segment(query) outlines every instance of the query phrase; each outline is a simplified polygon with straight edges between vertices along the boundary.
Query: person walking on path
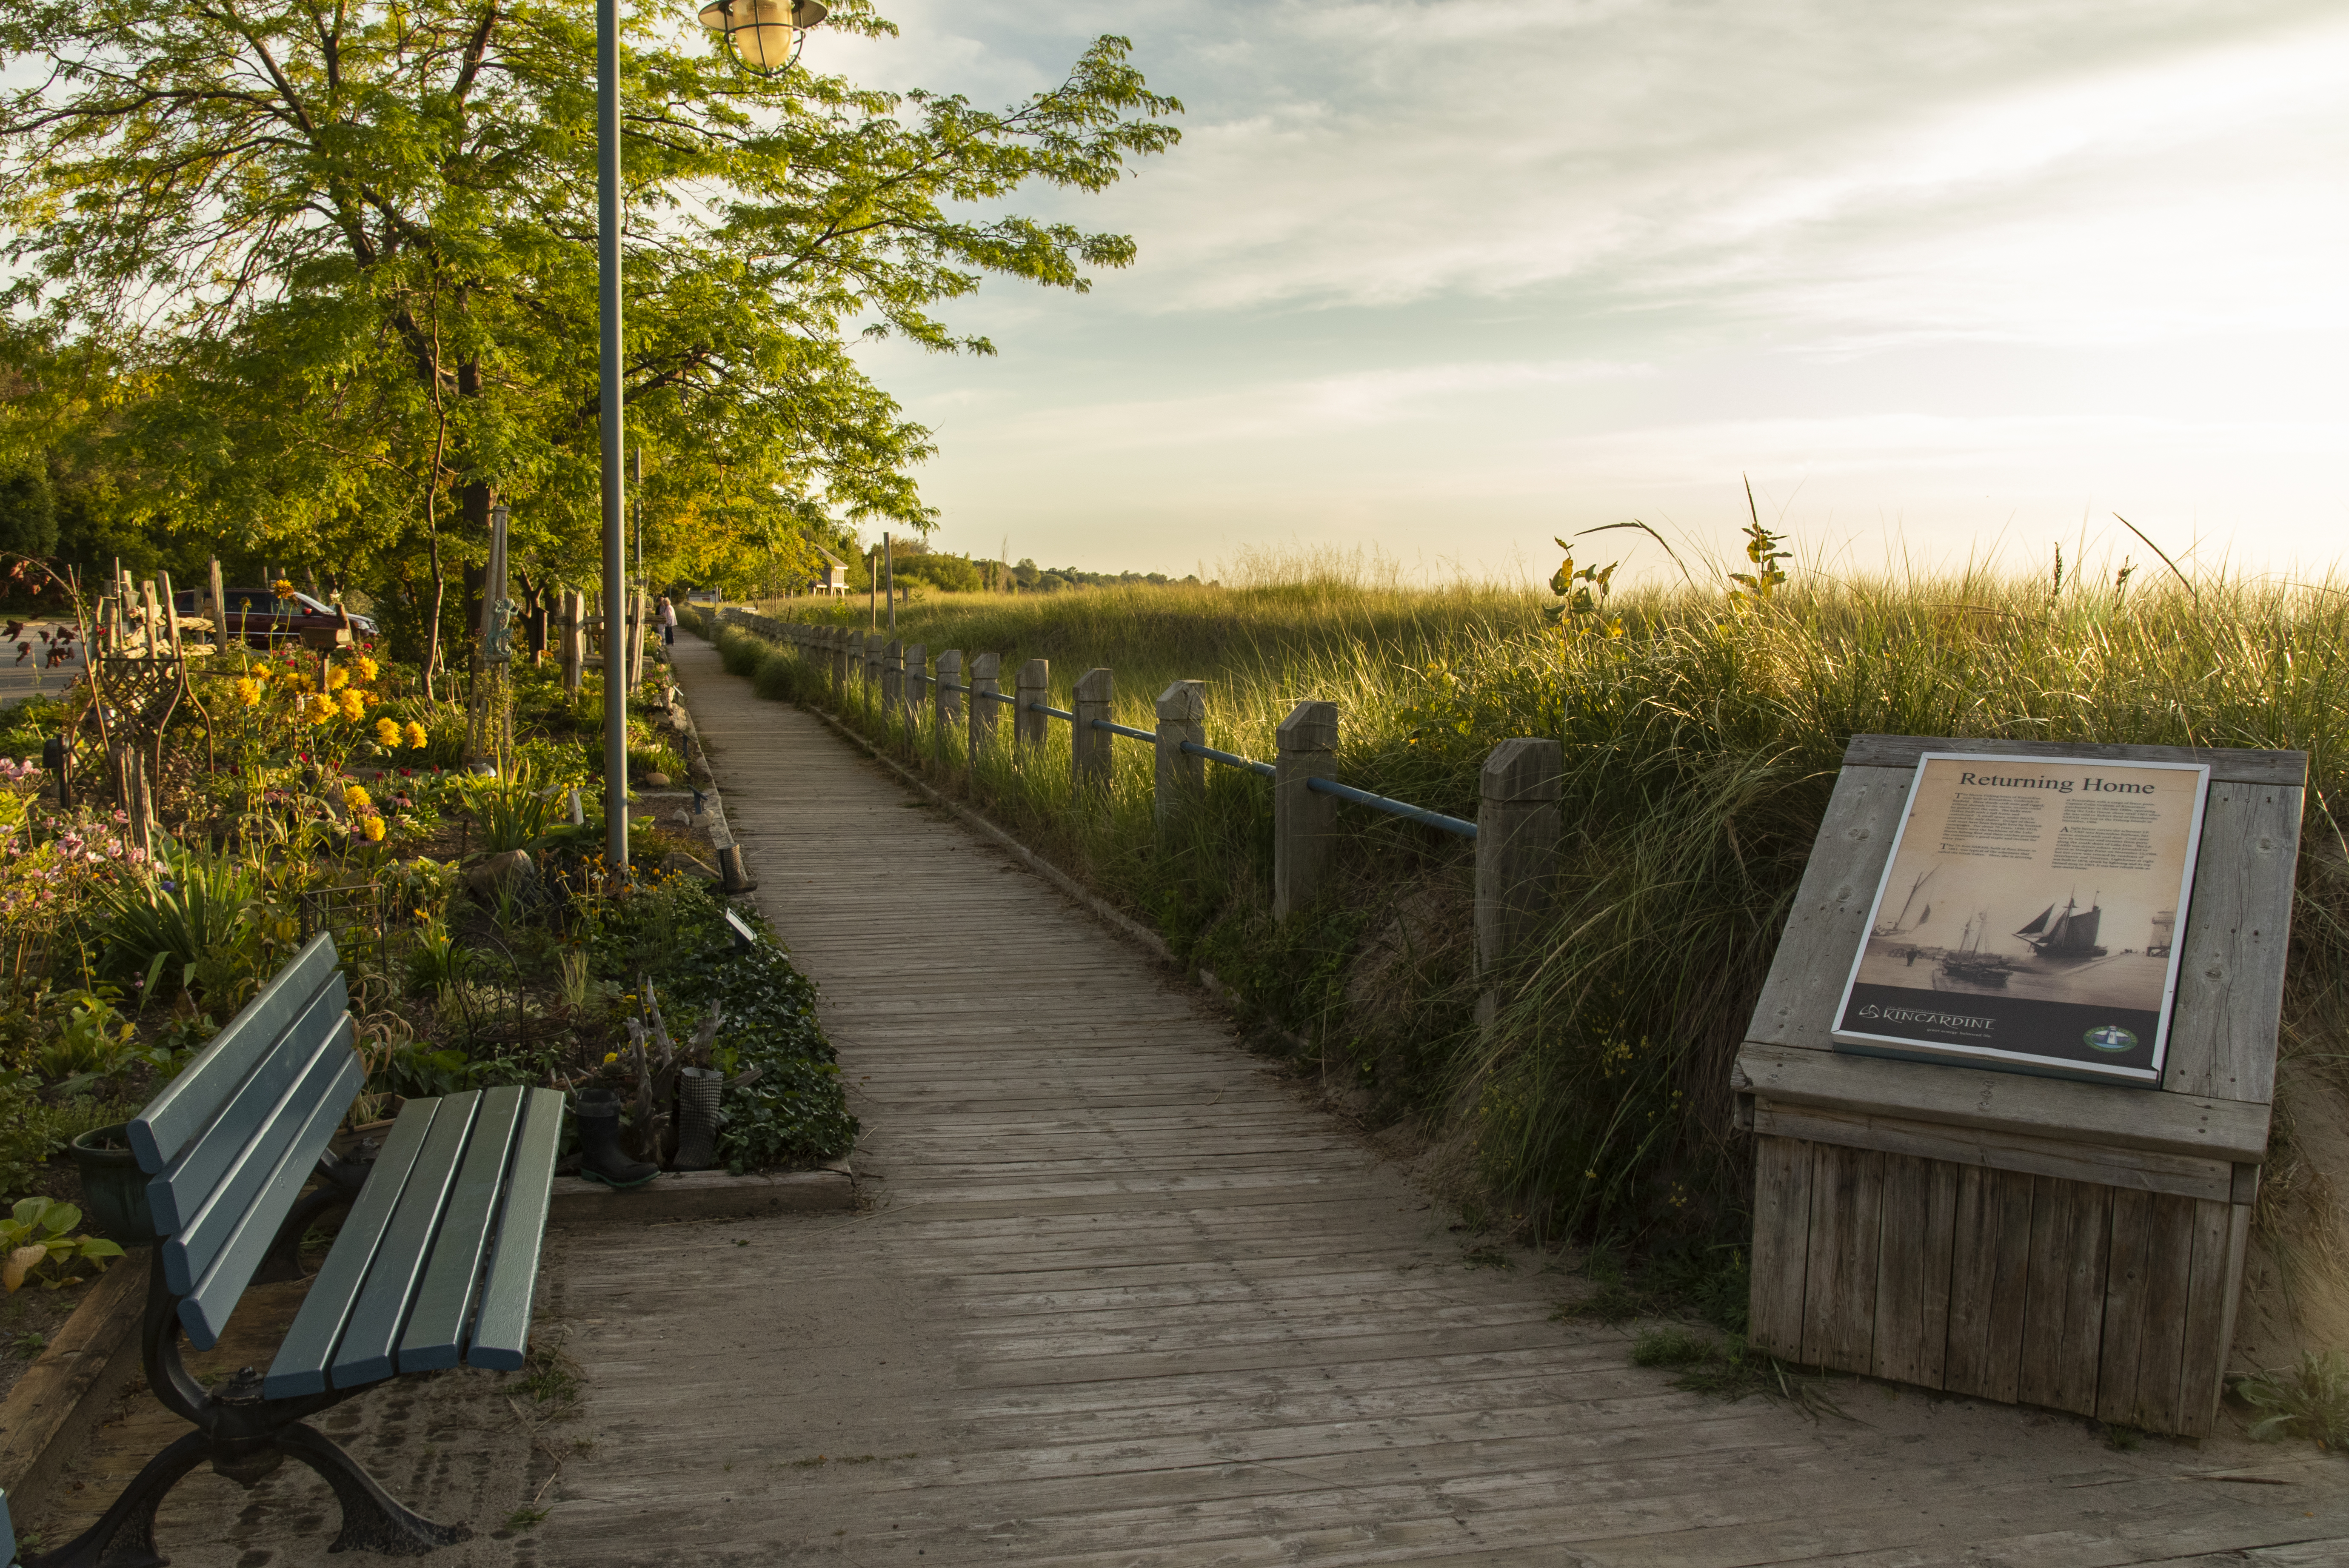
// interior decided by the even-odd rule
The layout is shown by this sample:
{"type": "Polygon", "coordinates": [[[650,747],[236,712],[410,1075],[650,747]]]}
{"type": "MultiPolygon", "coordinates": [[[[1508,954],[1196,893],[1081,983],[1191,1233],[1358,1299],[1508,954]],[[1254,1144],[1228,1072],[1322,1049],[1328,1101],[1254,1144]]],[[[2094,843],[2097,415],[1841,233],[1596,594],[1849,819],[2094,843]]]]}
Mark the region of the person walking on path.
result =
{"type": "Polygon", "coordinates": [[[675,607],[669,596],[663,594],[658,601],[658,622],[661,631],[665,648],[673,648],[678,618],[675,607]]]}

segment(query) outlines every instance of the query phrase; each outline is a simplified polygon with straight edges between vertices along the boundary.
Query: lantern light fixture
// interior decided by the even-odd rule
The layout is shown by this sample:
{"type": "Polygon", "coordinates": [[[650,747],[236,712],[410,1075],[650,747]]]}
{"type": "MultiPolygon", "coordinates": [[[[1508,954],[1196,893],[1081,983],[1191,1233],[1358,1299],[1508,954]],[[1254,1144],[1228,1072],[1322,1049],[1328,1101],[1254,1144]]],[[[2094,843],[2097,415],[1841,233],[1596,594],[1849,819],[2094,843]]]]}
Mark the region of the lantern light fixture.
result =
{"type": "Polygon", "coordinates": [[[809,30],[823,21],[829,13],[821,0],[714,0],[698,12],[699,23],[712,31],[723,33],[742,68],[762,78],[778,75],[793,63],[809,30]]]}

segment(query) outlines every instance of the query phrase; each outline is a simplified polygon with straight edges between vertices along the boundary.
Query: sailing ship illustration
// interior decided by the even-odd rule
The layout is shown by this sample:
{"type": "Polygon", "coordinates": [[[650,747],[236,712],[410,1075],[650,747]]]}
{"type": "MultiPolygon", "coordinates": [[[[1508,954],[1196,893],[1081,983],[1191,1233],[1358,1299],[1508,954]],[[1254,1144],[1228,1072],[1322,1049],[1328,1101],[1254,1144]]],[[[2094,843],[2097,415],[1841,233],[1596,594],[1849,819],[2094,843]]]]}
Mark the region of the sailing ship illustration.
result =
{"type": "Polygon", "coordinates": [[[1961,933],[1958,947],[1943,951],[1938,968],[1945,978],[1969,985],[2003,987],[2016,961],[1999,954],[1983,951],[1982,945],[1990,923],[1986,910],[1969,917],[1961,933]]]}
{"type": "Polygon", "coordinates": [[[2040,958],[2052,962],[2081,962],[2105,956],[2107,950],[2095,943],[2102,915],[2099,892],[2084,912],[2077,906],[2075,894],[2066,899],[2060,914],[2053,903],[2014,934],[2029,943],[2040,958]]]}
{"type": "Polygon", "coordinates": [[[1878,924],[1873,934],[1876,937],[1899,938],[1930,922],[1932,903],[1928,899],[1914,923],[1909,923],[1908,916],[1911,909],[1915,906],[1923,889],[1938,873],[1940,866],[1932,866],[1916,876],[1898,913],[1889,922],[1878,924]]]}

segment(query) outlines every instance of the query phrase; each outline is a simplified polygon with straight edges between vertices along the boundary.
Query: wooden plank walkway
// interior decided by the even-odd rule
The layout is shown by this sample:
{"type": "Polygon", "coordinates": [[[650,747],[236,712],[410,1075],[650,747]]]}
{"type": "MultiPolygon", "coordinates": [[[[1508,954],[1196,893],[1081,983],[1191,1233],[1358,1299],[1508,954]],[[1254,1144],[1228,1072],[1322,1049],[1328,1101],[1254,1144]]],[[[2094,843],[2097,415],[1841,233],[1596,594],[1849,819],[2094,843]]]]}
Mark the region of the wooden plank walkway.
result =
{"type": "Polygon", "coordinates": [[[733,1563],[1087,1565],[1460,1563],[1718,1568],[1765,1563],[2310,1564],[2349,1562],[2349,1470],[2313,1449],[2155,1440],[2119,1453],[2083,1421],[1857,1382],[1842,1386],[1843,1419],[1681,1393],[1629,1361],[1630,1334],[1552,1319],[1567,1283],[1522,1253],[1515,1270],[1470,1269],[1446,1212],[1235,1042],[1219,1016],[1037,878],[916,799],[804,712],[757,700],[690,636],[678,661],[767,912],[815,980],[866,1134],[855,1158],[875,1197],[862,1215],[646,1227],[575,1237],[550,1284],[549,1305],[588,1377],[581,1443],[518,1554],[566,1564],[733,1563]]]}

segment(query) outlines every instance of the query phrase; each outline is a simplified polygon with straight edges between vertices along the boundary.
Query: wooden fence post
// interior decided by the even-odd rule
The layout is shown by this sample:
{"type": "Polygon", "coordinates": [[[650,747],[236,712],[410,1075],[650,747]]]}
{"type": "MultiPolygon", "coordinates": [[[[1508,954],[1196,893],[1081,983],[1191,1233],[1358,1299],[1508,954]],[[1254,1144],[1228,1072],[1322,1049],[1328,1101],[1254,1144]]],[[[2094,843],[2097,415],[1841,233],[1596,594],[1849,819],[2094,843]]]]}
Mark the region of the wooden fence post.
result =
{"type": "Polygon", "coordinates": [[[1480,1024],[1489,1024],[1502,999],[1494,977],[1533,932],[1550,903],[1562,828],[1561,806],[1563,747],[1554,739],[1518,738],[1502,740],[1488,755],[1481,771],[1475,876],[1474,923],[1476,971],[1485,981],[1475,1007],[1480,1024]]]}
{"type": "Polygon", "coordinates": [[[582,689],[582,665],[584,655],[583,621],[585,594],[577,590],[564,590],[563,593],[561,636],[561,657],[564,688],[567,696],[577,696],[582,689]]]}
{"type": "Polygon", "coordinates": [[[961,721],[962,692],[961,688],[963,655],[960,650],[949,649],[940,653],[936,662],[935,708],[935,744],[940,762],[945,761],[952,746],[952,731],[961,721]]]}
{"type": "Polygon", "coordinates": [[[1204,745],[1205,682],[1195,680],[1178,680],[1170,685],[1155,700],[1156,725],[1154,814],[1156,823],[1162,830],[1201,797],[1205,784],[1205,758],[1180,749],[1184,742],[1204,745]]]}
{"type": "Polygon", "coordinates": [[[210,559],[208,573],[208,608],[206,614],[212,623],[212,645],[216,648],[224,648],[229,644],[225,628],[225,606],[222,571],[217,556],[210,559]]]}
{"type": "Polygon", "coordinates": [[[1041,658],[1026,661],[1019,670],[1015,686],[1014,737],[1016,750],[1022,755],[1042,745],[1046,734],[1047,716],[1031,710],[1031,706],[1049,703],[1049,661],[1041,658]]]}
{"type": "Polygon", "coordinates": [[[889,639],[885,643],[881,676],[883,708],[881,717],[884,724],[895,715],[901,703],[904,686],[904,651],[902,642],[896,639],[889,639]]]}
{"type": "Polygon", "coordinates": [[[1321,892],[1334,855],[1336,797],[1311,791],[1307,781],[1313,777],[1334,777],[1339,714],[1335,703],[1309,700],[1300,702],[1278,728],[1274,797],[1275,842],[1273,915],[1279,922],[1310,904],[1321,892]]]}
{"type": "Polygon", "coordinates": [[[990,653],[974,655],[970,668],[971,708],[968,738],[969,767],[976,771],[983,747],[991,742],[995,732],[999,704],[990,699],[999,694],[999,655],[990,653]]]}
{"type": "Polygon", "coordinates": [[[869,715],[874,700],[882,669],[884,636],[876,632],[867,632],[861,640],[861,661],[864,705],[869,715]]]}
{"type": "Polygon", "coordinates": [[[1112,777],[1113,737],[1110,732],[1094,727],[1093,720],[1111,720],[1113,716],[1113,675],[1108,667],[1096,667],[1080,677],[1074,687],[1071,763],[1071,783],[1081,789],[1089,785],[1106,788],[1112,777]]]}
{"type": "Polygon", "coordinates": [[[927,677],[926,645],[916,643],[906,645],[905,658],[905,686],[902,699],[901,717],[909,747],[913,744],[919,732],[920,712],[925,697],[924,686],[927,677]]]}
{"type": "Polygon", "coordinates": [[[835,707],[845,709],[849,686],[849,630],[844,627],[834,627],[828,633],[835,707]]]}

